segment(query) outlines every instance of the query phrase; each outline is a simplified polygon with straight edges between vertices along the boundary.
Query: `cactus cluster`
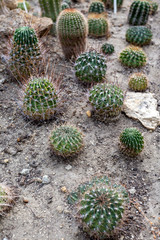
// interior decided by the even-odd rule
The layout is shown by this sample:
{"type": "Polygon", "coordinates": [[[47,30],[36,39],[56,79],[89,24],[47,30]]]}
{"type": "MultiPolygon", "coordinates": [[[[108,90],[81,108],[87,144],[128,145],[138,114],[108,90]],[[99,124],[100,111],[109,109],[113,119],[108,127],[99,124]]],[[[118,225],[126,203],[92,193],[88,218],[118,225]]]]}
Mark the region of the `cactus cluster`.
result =
{"type": "Polygon", "coordinates": [[[144,26],[134,26],[130,28],[129,28],[126,33],[126,40],[130,43],[134,45],[136,45],[141,46],[146,45],[150,43],[152,38],[152,31],[148,28],[144,26]]]}
{"type": "Polygon", "coordinates": [[[57,20],[57,32],[62,48],[64,54],[66,59],[76,58],[77,56],[85,50],[88,31],[86,19],[85,19],[84,15],[77,10],[75,9],[64,9],[60,14],[57,20]]]}
{"type": "MultiPolygon", "coordinates": [[[[102,0],[104,3],[107,9],[109,8],[113,8],[114,6],[114,0],[102,0]]],[[[117,8],[120,8],[122,5],[123,4],[123,0],[117,0],[117,8]]]]}
{"type": "Polygon", "coordinates": [[[141,92],[146,90],[148,86],[148,81],[146,75],[142,73],[135,73],[131,75],[129,81],[129,83],[128,84],[130,89],[134,91],[139,91],[141,92]]]}
{"type": "Polygon", "coordinates": [[[24,95],[22,109],[25,116],[34,120],[47,120],[51,118],[54,114],[58,103],[58,97],[55,89],[52,83],[49,79],[40,77],[38,78],[34,78],[30,80],[26,87],[24,91],[24,95]]]}
{"type": "Polygon", "coordinates": [[[138,47],[132,46],[130,46],[126,48],[120,53],[120,57],[119,58],[122,64],[126,66],[136,68],[136,67],[140,67],[146,64],[146,55],[142,49],[138,47]]]}
{"type": "Polygon", "coordinates": [[[104,12],[105,12],[105,7],[103,2],[97,1],[93,1],[90,5],[89,9],[89,13],[96,13],[100,14],[104,12]]]}
{"type": "Polygon", "coordinates": [[[13,203],[14,197],[11,189],[7,186],[1,183],[0,184],[0,216],[3,216],[5,211],[6,211],[10,208],[12,203],[13,203]]]}
{"type": "Polygon", "coordinates": [[[66,125],[61,125],[63,126],[57,127],[52,131],[50,138],[50,141],[51,147],[53,151],[55,154],[66,158],[67,157],[72,156],[79,153],[83,146],[83,137],[81,132],[75,127],[66,125]]]}
{"type": "Polygon", "coordinates": [[[131,4],[129,13],[128,18],[128,20],[129,24],[134,25],[145,25],[147,23],[150,11],[150,4],[146,1],[137,0],[135,1],[131,4]]]}
{"type": "Polygon", "coordinates": [[[114,46],[112,44],[104,43],[101,48],[102,52],[107,55],[108,54],[112,54],[114,51],[114,46]]]}
{"type": "MultiPolygon", "coordinates": [[[[18,2],[18,8],[19,8],[25,11],[26,10],[24,6],[24,3],[22,2],[18,2]]],[[[29,11],[31,7],[29,2],[27,1],[25,1],[25,5],[28,11],[29,11]]]]}
{"type": "Polygon", "coordinates": [[[119,115],[120,115],[124,97],[123,92],[120,88],[115,85],[104,83],[100,84],[98,84],[92,87],[89,93],[89,101],[93,107],[95,111],[95,116],[101,121],[106,121],[110,119],[114,120],[118,119],[119,115]]]}
{"type": "Polygon", "coordinates": [[[108,37],[108,28],[109,30],[107,18],[100,14],[90,14],[89,17],[88,22],[88,26],[89,36],[94,37],[104,37],[104,36],[108,37]]]}
{"type": "Polygon", "coordinates": [[[121,151],[125,153],[125,154],[130,156],[133,157],[137,156],[143,149],[144,147],[144,142],[143,137],[140,131],[135,128],[126,128],[120,135],[120,147],[121,151]]]}
{"type": "Polygon", "coordinates": [[[107,66],[105,57],[101,54],[100,54],[95,51],[90,51],[82,54],[76,59],[75,66],[75,74],[78,79],[83,82],[90,83],[98,82],[102,81],[105,77],[107,66]]]}

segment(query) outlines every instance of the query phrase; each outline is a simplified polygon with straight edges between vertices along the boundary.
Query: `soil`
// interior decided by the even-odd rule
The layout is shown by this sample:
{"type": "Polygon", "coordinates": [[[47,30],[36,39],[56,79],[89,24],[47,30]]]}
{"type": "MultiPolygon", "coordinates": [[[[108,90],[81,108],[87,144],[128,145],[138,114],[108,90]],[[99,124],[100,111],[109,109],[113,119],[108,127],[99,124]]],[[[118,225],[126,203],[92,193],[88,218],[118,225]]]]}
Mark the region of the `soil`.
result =
{"type": "MultiPolygon", "coordinates": [[[[1,64],[0,80],[5,79],[0,86],[0,131],[1,135],[0,142],[0,177],[1,181],[15,187],[19,197],[12,209],[0,221],[0,239],[17,240],[88,240],[89,238],[83,233],[74,217],[75,211],[67,202],[67,193],[75,190],[78,185],[96,175],[108,175],[112,181],[119,182],[126,186],[129,193],[131,202],[128,208],[127,220],[121,233],[117,238],[121,240],[144,240],[160,239],[158,232],[160,225],[160,207],[159,203],[160,195],[160,126],[154,131],[150,131],[143,127],[140,122],[127,117],[122,113],[120,119],[115,122],[103,123],[87,116],[85,111],[92,110],[87,101],[88,87],[79,83],[74,74],[73,62],[66,62],[57,39],[50,35],[43,38],[45,44],[50,50],[48,54],[52,62],[56,61],[56,68],[58,73],[64,73],[61,85],[61,94],[65,100],[60,109],[52,120],[36,124],[26,119],[17,105],[17,100],[22,87],[2,72],[3,68],[1,64]],[[65,159],[52,154],[48,141],[51,130],[62,123],[67,123],[79,127],[85,135],[84,140],[85,144],[84,151],[76,157],[65,159]],[[142,132],[145,140],[145,146],[143,152],[135,159],[127,157],[120,153],[118,146],[119,136],[125,127],[136,127],[142,132]],[[43,175],[48,175],[51,183],[47,184],[40,183],[43,175]],[[24,176],[19,173],[24,169],[30,169],[29,173],[24,176]],[[66,194],[60,189],[65,186],[67,190],[66,194]],[[71,169],[67,170],[68,164],[71,169]]],[[[128,45],[125,39],[125,33],[128,28],[127,19],[130,4],[130,0],[125,0],[122,9],[115,15],[112,11],[108,11],[108,18],[110,22],[110,38],[92,39],[88,37],[88,50],[90,47],[100,50],[100,46],[106,41],[114,45],[116,51],[110,56],[106,57],[107,67],[106,81],[118,83],[123,90],[127,92],[128,77],[138,69],[125,68],[118,60],[118,53],[128,45]]],[[[147,75],[150,82],[148,91],[153,92],[160,104],[160,33],[159,27],[160,19],[160,10],[156,15],[149,18],[148,25],[153,30],[153,39],[150,45],[143,48],[148,57],[147,65],[141,69],[147,75]]],[[[86,16],[89,3],[77,4],[74,6],[81,10],[86,16]]],[[[40,12],[36,1],[30,3],[37,8],[34,12],[40,12]]]]}

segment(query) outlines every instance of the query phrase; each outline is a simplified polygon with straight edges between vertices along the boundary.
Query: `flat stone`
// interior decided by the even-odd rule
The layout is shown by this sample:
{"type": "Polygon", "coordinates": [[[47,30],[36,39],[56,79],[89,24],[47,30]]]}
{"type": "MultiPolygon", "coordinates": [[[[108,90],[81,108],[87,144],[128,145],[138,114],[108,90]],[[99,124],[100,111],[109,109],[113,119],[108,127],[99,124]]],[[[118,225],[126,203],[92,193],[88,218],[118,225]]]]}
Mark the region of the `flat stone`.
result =
{"type": "Polygon", "coordinates": [[[68,164],[65,168],[65,169],[69,171],[70,170],[72,169],[72,166],[68,164]]]}
{"type": "Polygon", "coordinates": [[[30,173],[30,169],[23,169],[20,173],[20,174],[25,176],[29,174],[30,173]]]}
{"type": "Polygon", "coordinates": [[[143,126],[147,128],[148,129],[153,130],[157,129],[155,128],[160,125],[160,114],[157,110],[157,101],[154,97],[154,94],[152,93],[127,92],[126,96],[124,101],[123,110],[127,116],[133,118],[133,119],[137,119],[141,122],[143,126]]]}
{"type": "Polygon", "coordinates": [[[42,178],[42,183],[45,184],[49,184],[50,183],[50,179],[48,175],[44,175],[42,178]]]}

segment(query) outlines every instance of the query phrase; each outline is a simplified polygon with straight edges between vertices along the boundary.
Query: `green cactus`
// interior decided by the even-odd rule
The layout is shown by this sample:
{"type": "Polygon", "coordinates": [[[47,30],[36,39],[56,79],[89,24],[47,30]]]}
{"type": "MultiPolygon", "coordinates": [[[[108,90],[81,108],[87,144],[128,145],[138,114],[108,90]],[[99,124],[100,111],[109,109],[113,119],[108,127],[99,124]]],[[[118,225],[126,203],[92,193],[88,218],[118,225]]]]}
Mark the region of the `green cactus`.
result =
{"type": "Polygon", "coordinates": [[[104,36],[108,37],[109,33],[108,32],[108,22],[106,18],[100,14],[91,14],[89,17],[88,22],[89,36],[94,37],[104,37],[104,36]]]}
{"type": "Polygon", "coordinates": [[[153,15],[157,12],[158,8],[158,4],[155,2],[153,2],[149,1],[150,5],[150,14],[153,15]]]}
{"type": "Polygon", "coordinates": [[[61,10],[61,0],[39,0],[40,8],[41,6],[42,15],[43,17],[47,17],[52,19],[54,23],[55,23],[59,14],[61,10]]]}
{"type": "Polygon", "coordinates": [[[101,48],[102,52],[105,54],[112,54],[114,51],[114,46],[112,44],[104,43],[101,48]]]}
{"type": "Polygon", "coordinates": [[[97,1],[95,1],[91,3],[89,7],[89,13],[96,13],[100,14],[104,12],[105,12],[105,7],[103,2],[97,1]]]}
{"type": "Polygon", "coordinates": [[[3,216],[5,211],[7,211],[11,206],[15,197],[13,195],[11,188],[10,188],[7,186],[1,183],[0,184],[0,216],[3,216]]]}
{"type": "Polygon", "coordinates": [[[85,50],[88,31],[86,19],[82,13],[75,9],[64,9],[60,14],[57,21],[57,32],[62,48],[64,54],[66,59],[68,59],[75,58],[85,50]]]}
{"type": "Polygon", "coordinates": [[[135,45],[141,46],[146,45],[150,43],[152,38],[152,31],[148,28],[144,26],[134,26],[130,28],[129,28],[126,33],[126,41],[127,41],[132,44],[135,45]]]}
{"type": "Polygon", "coordinates": [[[120,57],[119,58],[122,64],[126,66],[135,68],[138,67],[144,66],[146,63],[146,55],[142,49],[138,47],[132,46],[130,46],[126,48],[120,53],[120,57]]]}
{"type": "Polygon", "coordinates": [[[145,25],[147,23],[150,11],[150,4],[148,2],[144,1],[137,0],[135,1],[131,4],[129,13],[128,18],[129,24],[134,25],[145,25]]]}
{"type": "Polygon", "coordinates": [[[140,131],[135,128],[126,128],[120,135],[120,147],[121,151],[125,153],[127,155],[133,157],[137,156],[143,149],[144,147],[144,140],[142,135],[140,131]]]}
{"type": "Polygon", "coordinates": [[[139,91],[141,92],[146,90],[148,86],[148,81],[146,76],[144,75],[146,74],[140,73],[136,73],[132,74],[129,80],[129,83],[128,84],[130,89],[134,91],[139,91]]]}
{"type": "Polygon", "coordinates": [[[95,111],[95,116],[101,121],[105,121],[110,119],[112,120],[116,120],[118,119],[120,115],[124,97],[122,90],[118,87],[117,86],[105,83],[100,83],[102,84],[98,84],[92,87],[89,93],[89,101],[93,107],[95,111]]]}
{"type": "Polygon", "coordinates": [[[55,89],[51,81],[46,78],[34,78],[29,81],[24,91],[24,96],[22,109],[25,116],[34,120],[47,120],[51,118],[54,114],[57,106],[58,104],[58,97],[55,89]]]}
{"type": "Polygon", "coordinates": [[[72,156],[79,153],[83,146],[83,140],[82,133],[75,127],[66,125],[62,125],[62,126],[55,128],[52,132],[50,137],[50,141],[51,147],[53,151],[56,155],[59,155],[66,158],[67,157],[72,156]]]}
{"type": "Polygon", "coordinates": [[[10,53],[9,64],[11,70],[14,76],[18,78],[19,75],[22,78],[28,78],[34,71],[36,72],[38,68],[39,68],[41,64],[42,56],[40,48],[38,39],[34,30],[35,29],[26,26],[16,29],[15,31],[13,39],[13,43],[12,48],[10,53]]]}
{"type": "Polygon", "coordinates": [[[105,77],[107,67],[106,62],[106,60],[104,56],[100,54],[95,51],[90,51],[82,54],[78,57],[75,63],[75,74],[78,79],[83,82],[89,83],[98,82],[102,81],[105,77]]]}
{"type": "Polygon", "coordinates": [[[61,8],[62,10],[70,8],[68,4],[66,2],[62,2],[61,4],[61,8]]]}
{"type": "MultiPolygon", "coordinates": [[[[112,8],[113,10],[114,4],[114,0],[102,0],[104,3],[107,9],[110,8],[112,8]]],[[[123,0],[117,0],[117,8],[120,8],[122,6],[123,2],[123,0]]]]}
{"type": "Polygon", "coordinates": [[[67,3],[69,6],[70,8],[72,4],[71,0],[63,0],[63,2],[67,3]]]}
{"type": "MultiPolygon", "coordinates": [[[[19,8],[25,11],[25,8],[23,2],[18,2],[18,8],[19,8]]],[[[31,7],[29,2],[27,1],[25,1],[25,4],[28,11],[29,11],[31,7]]]]}

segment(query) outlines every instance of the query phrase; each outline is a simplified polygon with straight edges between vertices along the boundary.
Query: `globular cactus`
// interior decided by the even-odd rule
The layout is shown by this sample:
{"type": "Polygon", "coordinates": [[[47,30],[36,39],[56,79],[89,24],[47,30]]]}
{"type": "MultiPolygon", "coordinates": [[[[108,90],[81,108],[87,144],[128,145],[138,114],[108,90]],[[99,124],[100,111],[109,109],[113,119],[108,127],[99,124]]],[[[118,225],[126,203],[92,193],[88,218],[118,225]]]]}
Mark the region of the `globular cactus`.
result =
{"type": "Polygon", "coordinates": [[[131,75],[129,79],[129,83],[128,84],[130,89],[134,91],[138,91],[141,92],[146,90],[148,86],[148,81],[146,75],[142,73],[135,73],[131,75]]]}
{"type": "Polygon", "coordinates": [[[102,81],[105,77],[107,66],[105,57],[101,54],[100,54],[95,51],[90,51],[82,54],[76,59],[75,66],[75,74],[78,79],[83,82],[90,83],[98,82],[102,81]]]}
{"type": "Polygon", "coordinates": [[[13,43],[10,54],[9,62],[9,66],[14,76],[18,78],[20,75],[21,77],[22,78],[28,78],[35,70],[35,73],[40,66],[41,66],[42,56],[38,39],[34,29],[26,26],[19,28],[15,30],[13,38],[13,43]]]}
{"type": "Polygon", "coordinates": [[[57,106],[58,104],[58,96],[55,88],[50,80],[46,78],[38,77],[40,78],[34,78],[30,80],[26,87],[24,91],[24,95],[22,109],[25,116],[34,120],[47,120],[51,118],[54,114],[57,106]]]}
{"type": "Polygon", "coordinates": [[[130,46],[126,48],[120,53],[120,57],[119,58],[122,64],[126,66],[135,68],[137,67],[141,67],[145,65],[146,63],[146,55],[142,49],[138,47],[132,46],[130,46]]]}
{"type": "Polygon", "coordinates": [[[89,36],[94,37],[104,37],[104,36],[108,37],[109,33],[109,28],[107,18],[100,14],[91,14],[89,15],[88,24],[89,36]]]}
{"type": "Polygon", "coordinates": [[[158,8],[158,6],[157,2],[153,2],[148,0],[148,1],[150,4],[150,14],[153,15],[157,12],[158,8]]]}
{"type": "Polygon", "coordinates": [[[59,14],[61,10],[61,0],[39,0],[40,8],[41,6],[42,16],[47,17],[52,19],[54,23],[55,23],[59,14]]]}
{"type": "MultiPolygon", "coordinates": [[[[109,8],[113,8],[114,6],[114,0],[102,0],[104,3],[107,9],[109,8]]],[[[123,0],[117,0],[117,8],[120,8],[122,5],[123,4],[123,0]]]]}
{"type": "Polygon", "coordinates": [[[61,125],[63,126],[57,127],[51,132],[50,140],[50,144],[52,149],[55,154],[61,156],[65,158],[68,157],[78,154],[83,147],[83,137],[81,132],[75,127],[66,125],[61,125]]]}
{"type": "Polygon", "coordinates": [[[89,13],[96,13],[100,14],[104,12],[105,12],[105,7],[103,2],[98,1],[94,1],[90,4],[89,9],[89,13]]]}
{"type": "Polygon", "coordinates": [[[145,25],[147,23],[150,11],[150,4],[146,1],[145,0],[143,1],[137,0],[135,1],[131,4],[129,12],[128,19],[129,24],[134,25],[145,25]]]}
{"type": "MultiPolygon", "coordinates": [[[[18,8],[19,8],[25,11],[26,10],[24,6],[24,3],[22,2],[18,2],[18,8]]],[[[31,7],[29,2],[27,1],[25,1],[25,5],[28,11],[29,11],[31,7]]]]}
{"type": "Polygon", "coordinates": [[[124,97],[123,92],[120,88],[114,85],[109,84],[105,83],[100,83],[102,84],[98,84],[92,87],[89,93],[89,101],[93,107],[95,112],[95,116],[101,121],[116,120],[118,119],[120,115],[124,97]]]}
{"type": "Polygon", "coordinates": [[[144,147],[144,140],[142,135],[140,131],[135,128],[126,128],[120,135],[120,147],[121,151],[125,153],[127,155],[133,157],[137,156],[143,149],[144,147]]]}
{"type": "Polygon", "coordinates": [[[152,31],[148,28],[144,26],[134,26],[130,28],[129,28],[126,33],[126,40],[130,43],[134,45],[136,45],[141,46],[146,45],[150,43],[152,38],[152,31]]]}
{"type": "Polygon", "coordinates": [[[68,4],[66,2],[62,2],[61,4],[61,8],[62,10],[70,8],[68,4]]]}
{"type": "Polygon", "coordinates": [[[66,59],[76,58],[76,57],[84,51],[85,51],[88,31],[87,23],[85,18],[83,14],[77,10],[75,9],[64,9],[60,14],[57,20],[57,32],[62,48],[64,54],[66,59]]]}
{"type": "Polygon", "coordinates": [[[11,206],[15,198],[15,197],[11,188],[1,183],[0,184],[0,216],[3,216],[5,213],[5,211],[9,210],[9,209],[11,206]]]}
{"type": "Polygon", "coordinates": [[[112,54],[114,51],[114,46],[112,44],[104,43],[101,48],[102,52],[107,55],[108,54],[112,54]]]}

